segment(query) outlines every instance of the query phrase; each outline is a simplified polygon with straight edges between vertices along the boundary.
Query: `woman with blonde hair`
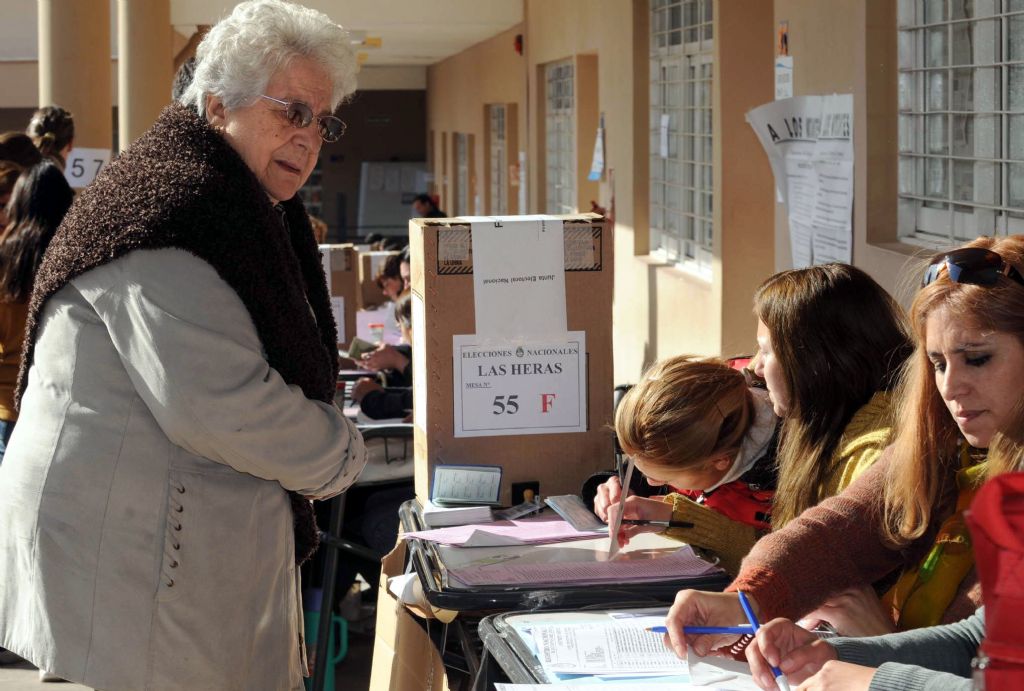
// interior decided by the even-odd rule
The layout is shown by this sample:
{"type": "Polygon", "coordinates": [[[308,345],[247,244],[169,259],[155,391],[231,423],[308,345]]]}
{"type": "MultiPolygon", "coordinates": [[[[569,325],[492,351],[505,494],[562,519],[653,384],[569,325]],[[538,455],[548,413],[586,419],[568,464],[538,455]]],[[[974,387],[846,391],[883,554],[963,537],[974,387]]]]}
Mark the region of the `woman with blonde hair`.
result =
{"type": "MultiPolygon", "coordinates": [[[[677,520],[693,524],[693,528],[670,528],[666,534],[712,552],[726,570],[735,573],[743,556],[770,525],[771,503],[775,488],[775,455],[777,420],[764,390],[750,387],[745,374],[721,360],[679,356],[660,361],[647,370],[639,383],[627,392],[616,410],[615,429],[621,447],[652,487],[669,486],[674,492],[659,498],[627,497],[623,514],[626,519],[677,520]]],[[[618,479],[614,476],[598,488],[594,512],[610,523],[622,493],[618,479]]],[[[617,538],[623,545],[636,533],[652,528],[629,526],[623,528],[617,538]]]]}
{"type": "MultiPolygon", "coordinates": [[[[764,538],[751,552],[729,590],[744,590],[762,619],[799,618],[842,590],[888,580],[882,613],[900,630],[958,621],[972,613],[979,604],[979,591],[962,514],[981,482],[1018,456],[1002,451],[987,462],[985,452],[1014,426],[1024,402],[1024,235],[999,238],[979,238],[958,249],[937,255],[929,266],[909,313],[916,344],[899,392],[897,435],[878,463],[841,494],[811,508],[783,528],[764,538]]],[[[744,618],[735,592],[715,594],[681,591],[668,616],[671,644],[681,656],[691,644],[700,655],[727,641],[719,637],[683,637],[683,624],[732,624],[744,618]]]]}

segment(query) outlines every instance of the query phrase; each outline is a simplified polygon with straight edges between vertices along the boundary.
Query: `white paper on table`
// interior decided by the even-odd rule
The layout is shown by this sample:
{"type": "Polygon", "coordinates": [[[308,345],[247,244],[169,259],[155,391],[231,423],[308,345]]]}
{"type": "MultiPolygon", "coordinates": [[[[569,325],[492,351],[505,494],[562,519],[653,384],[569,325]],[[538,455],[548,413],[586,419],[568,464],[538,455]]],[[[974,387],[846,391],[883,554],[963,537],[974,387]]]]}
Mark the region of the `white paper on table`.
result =
{"type": "Polygon", "coordinates": [[[331,296],[330,300],[332,312],[337,326],[337,339],[338,343],[347,343],[348,340],[346,336],[345,325],[345,301],[343,296],[331,296]]]}
{"type": "Polygon", "coordinates": [[[472,244],[476,335],[483,341],[537,340],[550,341],[564,340],[567,330],[564,260],[564,240],[563,221],[552,217],[500,218],[470,217],[472,244]]]}
{"type": "Polygon", "coordinates": [[[688,664],[663,645],[663,635],[650,632],[639,626],[611,621],[605,623],[538,625],[532,628],[531,632],[538,651],[538,659],[546,671],[563,674],[571,674],[672,673],[688,673],[688,664]]]}
{"type": "Polygon", "coordinates": [[[557,515],[517,520],[471,524],[428,530],[403,533],[402,538],[417,538],[447,545],[480,547],[537,544],[591,538],[595,536],[595,531],[578,531],[557,515]]]}

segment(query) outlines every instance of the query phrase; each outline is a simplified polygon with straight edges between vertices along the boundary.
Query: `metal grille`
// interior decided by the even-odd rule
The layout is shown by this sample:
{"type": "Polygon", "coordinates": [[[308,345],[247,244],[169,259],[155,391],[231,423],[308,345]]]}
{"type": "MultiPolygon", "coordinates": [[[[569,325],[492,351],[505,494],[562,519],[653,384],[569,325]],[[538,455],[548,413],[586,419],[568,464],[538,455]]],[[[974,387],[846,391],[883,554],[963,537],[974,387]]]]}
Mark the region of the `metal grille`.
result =
{"type": "Polygon", "coordinates": [[[545,158],[546,168],[546,212],[554,214],[570,214],[576,212],[576,164],[574,110],[574,68],[571,60],[545,66],[546,86],[545,132],[546,136],[545,158]]]}
{"type": "Polygon", "coordinates": [[[650,211],[651,248],[669,260],[710,278],[714,238],[713,213],[713,175],[712,88],[713,66],[713,0],[650,0],[651,21],[650,90],[650,211]]]}
{"type": "Polygon", "coordinates": [[[899,230],[903,238],[938,246],[953,244],[982,235],[1024,233],[1024,0],[899,0],[899,230]]]}
{"type": "Polygon", "coordinates": [[[456,183],[456,216],[470,215],[469,202],[469,163],[467,135],[463,133],[455,133],[455,139],[456,183]]]}
{"type": "Polygon", "coordinates": [[[504,215],[508,213],[507,187],[507,169],[506,108],[504,104],[488,105],[490,120],[489,165],[491,215],[504,215]]]}

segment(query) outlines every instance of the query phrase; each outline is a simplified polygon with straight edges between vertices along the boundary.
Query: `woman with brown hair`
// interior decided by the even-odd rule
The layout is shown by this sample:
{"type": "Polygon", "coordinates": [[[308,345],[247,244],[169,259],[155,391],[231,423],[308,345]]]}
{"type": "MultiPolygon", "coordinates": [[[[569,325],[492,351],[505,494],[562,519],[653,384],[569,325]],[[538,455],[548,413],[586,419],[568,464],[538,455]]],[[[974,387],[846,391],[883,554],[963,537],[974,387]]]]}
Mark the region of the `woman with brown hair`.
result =
{"type": "MultiPolygon", "coordinates": [[[[979,592],[962,513],[983,479],[1004,469],[1007,461],[986,462],[986,450],[1019,419],[1024,388],[1024,276],[1024,235],[999,238],[981,238],[933,259],[911,309],[910,317],[917,346],[907,366],[898,397],[898,429],[894,442],[877,464],[840,495],[810,509],[755,545],[729,590],[744,590],[761,619],[801,617],[840,591],[889,579],[891,587],[883,598],[886,616],[901,630],[961,620],[979,605],[979,592]]],[[[744,619],[736,593],[713,594],[681,591],[668,616],[669,637],[677,653],[684,655],[688,644],[700,655],[726,642],[720,637],[683,637],[683,624],[733,624],[744,619]]]]}
{"type": "Polygon", "coordinates": [[[37,271],[45,251],[73,200],[74,194],[59,168],[51,162],[45,161],[24,172],[14,186],[9,205],[9,222],[0,236],[0,463],[17,418],[14,402],[14,390],[20,364],[29,299],[37,271]]]}
{"type": "Polygon", "coordinates": [[[53,105],[40,108],[34,112],[25,133],[31,138],[43,157],[51,159],[63,170],[65,166],[66,158],[73,148],[75,132],[74,121],[72,114],[59,106],[53,105]]]}
{"type": "MultiPolygon", "coordinates": [[[[806,508],[842,490],[861,472],[876,461],[889,440],[891,425],[888,390],[911,348],[901,308],[874,280],[857,268],[839,263],[784,272],[771,277],[755,293],[759,351],[754,370],[766,380],[769,404],[783,421],[778,450],[772,457],[779,476],[773,479],[774,499],[768,498],[763,529],[780,527],[806,508]]],[[[630,498],[627,517],[655,520],[667,520],[665,506],[630,498]]],[[[673,497],[672,520],[701,523],[701,508],[685,497],[673,497]]],[[[730,530],[727,570],[736,574],[741,559],[759,535],[740,541],[730,530]]],[[[713,415],[715,410],[706,394],[691,401],[713,415]]],[[[617,479],[608,482],[608,493],[617,499],[617,479]]],[[[674,529],[668,533],[689,541],[686,530],[674,529]]],[[[665,393],[686,399],[664,383],[665,393]]],[[[671,453],[677,455],[686,444],[673,444],[671,453]]],[[[643,442],[630,444],[643,456],[643,442]]],[[[697,502],[711,504],[707,497],[697,497],[697,502]]],[[[649,442],[660,443],[653,433],[649,442]]],[[[669,425],[680,431],[683,425],[669,425]]]]}

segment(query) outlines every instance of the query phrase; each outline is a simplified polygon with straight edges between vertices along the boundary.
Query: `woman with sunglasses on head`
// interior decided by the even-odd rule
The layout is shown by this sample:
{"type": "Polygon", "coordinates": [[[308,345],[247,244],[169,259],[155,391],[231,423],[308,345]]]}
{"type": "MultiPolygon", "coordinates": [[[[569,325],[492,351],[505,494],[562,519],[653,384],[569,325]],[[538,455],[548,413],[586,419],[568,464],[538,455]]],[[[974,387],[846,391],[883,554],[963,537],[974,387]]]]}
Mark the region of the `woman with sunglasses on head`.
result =
{"type": "MultiPolygon", "coordinates": [[[[971,614],[979,604],[979,591],[962,513],[985,477],[1001,469],[986,462],[986,451],[996,434],[1012,426],[1024,396],[1024,282],[1018,267],[1024,266],[1024,235],[997,239],[979,238],[961,249],[938,256],[930,266],[909,313],[917,347],[906,368],[898,396],[898,428],[894,441],[879,461],[844,492],[808,510],[755,545],[728,591],[745,591],[761,619],[801,617],[843,590],[889,580],[883,603],[896,628],[902,630],[958,621],[971,614]]],[[[683,636],[682,625],[730,625],[745,620],[736,592],[715,594],[681,591],[668,615],[670,644],[682,656],[690,644],[699,655],[730,641],[719,637],[683,636]]]]}
{"type": "Polygon", "coordinates": [[[20,420],[0,469],[0,644],[67,680],[98,688],[301,689],[305,671],[297,568],[318,545],[311,500],[334,496],[354,483],[366,460],[361,435],[333,404],[337,373],[337,336],[318,248],[298,191],[308,178],[324,143],[336,141],[344,127],[333,112],[355,88],[356,61],[348,34],[326,15],[283,0],[242,1],[207,34],[198,48],[194,78],[187,91],[77,197],[43,258],[29,305],[27,337],[19,381],[20,420]]]}
{"type": "MultiPolygon", "coordinates": [[[[687,389],[679,384],[687,378],[665,376],[681,370],[658,367],[638,391],[629,391],[617,416],[616,427],[623,447],[647,475],[649,464],[655,477],[683,490],[695,487],[704,491],[670,494],[667,503],[633,496],[627,500],[625,517],[694,523],[694,529],[670,529],[666,534],[716,552],[732,575],[763,529],[781,527],[806,508],[840,491],[877,460],[891,433],[890,389],[911,348],[902,309],[868,274],[846,264],[831,264],[779,273],[766,280],[755,294],[759,350],[753,370],[767,382],[765,406],[783,421],[777,450],[757,462],[747,454],[738,459],[729,444],[701,446],[697,440],[734,437],[737,424],[716,413],[723,387],[710,368],[687,389]],[[707,469],[703,476],[695,479],[691,467],[698,458],[707,469]],[[742,476],[755,469],[746,483],[742,476]]],[[[618,482],[614,477],[598,490],[597,515],[619,499],[618,482]]]]}

